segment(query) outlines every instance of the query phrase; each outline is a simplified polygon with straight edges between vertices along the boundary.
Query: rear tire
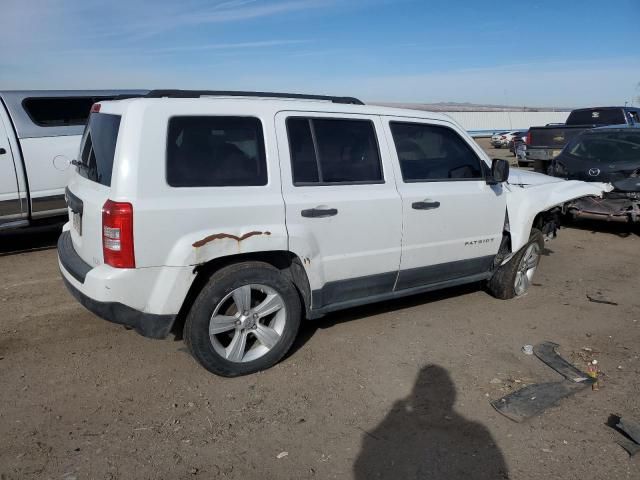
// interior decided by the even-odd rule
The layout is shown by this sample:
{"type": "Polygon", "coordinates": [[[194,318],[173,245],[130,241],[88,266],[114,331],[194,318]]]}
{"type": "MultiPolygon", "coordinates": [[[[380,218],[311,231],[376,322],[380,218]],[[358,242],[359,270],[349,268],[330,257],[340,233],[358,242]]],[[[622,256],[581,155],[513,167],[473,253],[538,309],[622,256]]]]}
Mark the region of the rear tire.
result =
{"type": "Polygon", "coordinates": [[[544,239],[542,234],[538,229],[533,229],[529,240],[526,245],[519,250],[508,262],[497,269],[487,283],[487,287],[490,293],[495,297],[501,299],[510,299],[515,297],[524,295],[530,286],[535,271],[539,263],[541,253],[544,247],[544,239]]]}
{"type": "Polygon", "coordinates": [[[301,319],[301,303],[295,286],[273,266],[262,262],[246,262],[222,268],[212,276],[199,294],[187,315],[184,334],[185,343],[196,360],[206,369],[215,374],[227,377],[245,375],[269,368],[279,362],[288,351],[296,337],[301,319]]]}

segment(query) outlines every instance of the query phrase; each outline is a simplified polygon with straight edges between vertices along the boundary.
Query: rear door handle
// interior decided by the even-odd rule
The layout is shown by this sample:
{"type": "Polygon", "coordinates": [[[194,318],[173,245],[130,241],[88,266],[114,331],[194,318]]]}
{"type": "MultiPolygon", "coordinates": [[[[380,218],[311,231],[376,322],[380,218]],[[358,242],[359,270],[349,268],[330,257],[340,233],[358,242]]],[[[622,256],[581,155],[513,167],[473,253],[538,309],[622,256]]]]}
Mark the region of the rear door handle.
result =
{"type": "Polygon", "coordinates": [[[338,210],[334,208],[323,208],[317,207],[315,208],[302,210],[301,215],[306,218],[322,218],[327,217],[334,216],[338,214],[338,210]]]}
{"type": "Polygon", "coordinates": [[[0,148],[0,155],[3,155],[7,153],[6,149],[4,148],[0,148]]]}
{"type": "Polygon", "coordinates": [[[427,210],[439,208],[441,202],[437,201],[423,200],[425,201],[421,201],[412,203],[412,208],[418,210],[427,210]]]}

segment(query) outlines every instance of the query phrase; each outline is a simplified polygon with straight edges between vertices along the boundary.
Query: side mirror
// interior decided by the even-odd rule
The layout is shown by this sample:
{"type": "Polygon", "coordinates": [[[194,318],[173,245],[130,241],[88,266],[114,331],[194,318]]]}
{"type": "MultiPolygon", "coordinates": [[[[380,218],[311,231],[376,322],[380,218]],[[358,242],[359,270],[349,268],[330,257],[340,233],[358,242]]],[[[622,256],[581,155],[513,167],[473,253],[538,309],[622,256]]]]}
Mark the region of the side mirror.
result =
{"type": "Polygon", "coordinates": [[[501,159],[493,159],[492,163],[491,172],[490,176],[486,179],[488,185],[493,185],[507,181],[509,174],[509,164],[507,160],[501,159]]]}

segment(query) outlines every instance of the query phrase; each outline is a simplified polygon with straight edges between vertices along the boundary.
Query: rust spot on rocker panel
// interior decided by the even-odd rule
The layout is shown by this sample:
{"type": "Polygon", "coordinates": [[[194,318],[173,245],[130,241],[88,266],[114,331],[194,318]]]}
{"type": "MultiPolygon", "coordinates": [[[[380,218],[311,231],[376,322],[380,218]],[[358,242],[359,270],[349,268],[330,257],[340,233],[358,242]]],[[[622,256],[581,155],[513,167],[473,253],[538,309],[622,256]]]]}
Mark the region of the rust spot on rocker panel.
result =
{"type": "Polygon", "coordinates": [[[238,242],[240,242],[254,236],[263,235],[270,236],[271,232],[252,231],[240,236],[224,233],[213,234],[193,243],[193,247],[199,248],[210,242],[221,239],[232,239],[238,242]]]}

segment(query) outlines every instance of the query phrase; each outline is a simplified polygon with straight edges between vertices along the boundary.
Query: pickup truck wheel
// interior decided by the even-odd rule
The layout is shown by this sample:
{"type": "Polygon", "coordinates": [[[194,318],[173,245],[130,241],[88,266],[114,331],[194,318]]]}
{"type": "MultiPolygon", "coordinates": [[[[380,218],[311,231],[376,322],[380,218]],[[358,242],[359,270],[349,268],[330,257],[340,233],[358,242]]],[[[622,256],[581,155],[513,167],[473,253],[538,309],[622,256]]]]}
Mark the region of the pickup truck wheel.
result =
{"type": "Polygon", "coordinates": [[[297,334],[301,318],[301,306],[299,297],[294,285],[272,266],[261,262],[248,262],[223,268],[214,274],[197,297],[187,316],[184,335],[185,341],[195,359],[210,372],[227,377],[245,375],[269,368],[281,360],[290,348],[297,334]]]}
{"type": "Polygon", "coordinates": [[[529,242],[514,255],[506,264],[499,267],[488,282],[488,289],[493,296],[500,299],[510,299],[515,297],[524,295],[528,290],[532,282],[533,277],[537,268],[544,245],[544,239],[542,234],[538,229],[533,229],[529,242]]]}

